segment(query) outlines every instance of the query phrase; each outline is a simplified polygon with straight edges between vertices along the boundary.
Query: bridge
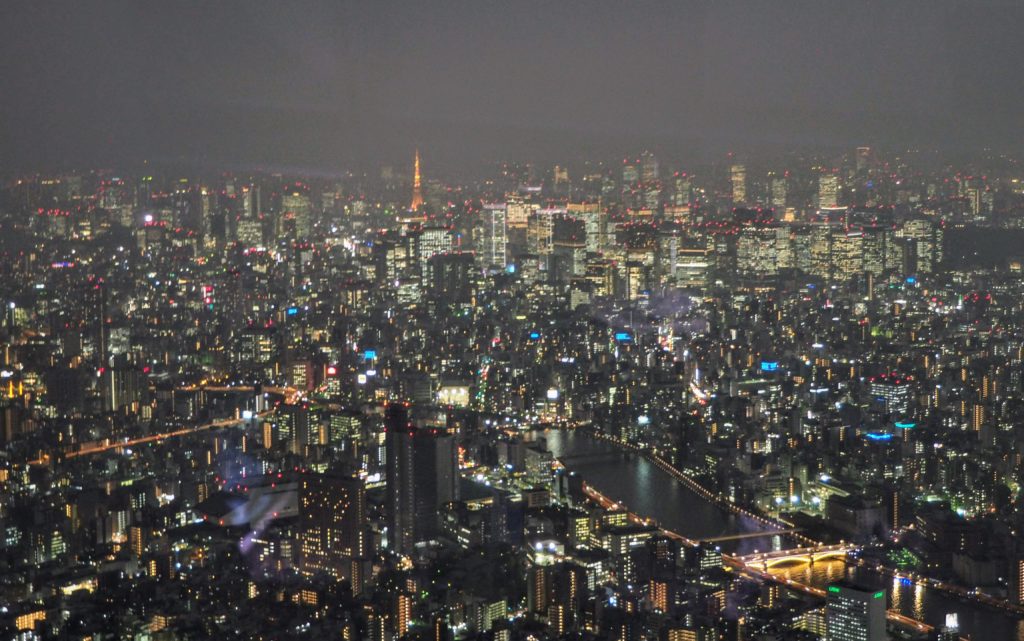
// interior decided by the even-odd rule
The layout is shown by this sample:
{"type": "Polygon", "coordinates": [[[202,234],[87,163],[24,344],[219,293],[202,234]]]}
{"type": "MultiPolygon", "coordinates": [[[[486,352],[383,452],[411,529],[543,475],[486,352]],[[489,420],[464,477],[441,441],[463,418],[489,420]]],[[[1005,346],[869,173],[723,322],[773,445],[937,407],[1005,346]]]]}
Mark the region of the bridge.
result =
{"type": "MultiPolygon", "coordinates": [[[[251,385],[229,385],[207,384],[190,384],[176,387],[176,391],[193,393],[200,392],[215,394],[244,394],[248,395],[256,393],[256,387],[251,385]]],[[[287,404],[294,404],[302,396],[299,389],[291,387],[269,386],[261,386],[260,391],[264,394],[282,396],[287,404]]]]}
{"type": "Polygon", "coordinates": [[[763,538],[778,535],[785,535],[796,534],[802,531],[799,527],[781,530],[769,530],[726,535],[716,537],[701,539],[702,543],[714,543],[737,540],[763,538]]]}
{"type": "Polygon", "coordinates": [[[816,561],[827,559],[844,559],[848,553],[859,549],[855,544],[844,542],[838,544],[806,546],[733,557],[737,563],[747,567],[757,568],[763,573],[769,568],[788,563],[798,562],[812,564],[816,561]]]}
{"type": "MultiPolygon", "coordinates": [[[[235,417],[215,420],[203,424],[176,429],[125,440],[112,440],[108,439],[98,444],[90,445],[77,449],[68,449],[60,453],[60,458],[68,459],[96,454],[111,451],[121,451],[136,446],[154,442],[159,442],[183,436],[187,436],[248,423],[269,415],[272,412],[268,410],[257,414],[250,418],[235,417]]],[[[41,458],[29,461],[29,465],[49,464],[52,460],[52,456],[44,453],[41,458]]]]}

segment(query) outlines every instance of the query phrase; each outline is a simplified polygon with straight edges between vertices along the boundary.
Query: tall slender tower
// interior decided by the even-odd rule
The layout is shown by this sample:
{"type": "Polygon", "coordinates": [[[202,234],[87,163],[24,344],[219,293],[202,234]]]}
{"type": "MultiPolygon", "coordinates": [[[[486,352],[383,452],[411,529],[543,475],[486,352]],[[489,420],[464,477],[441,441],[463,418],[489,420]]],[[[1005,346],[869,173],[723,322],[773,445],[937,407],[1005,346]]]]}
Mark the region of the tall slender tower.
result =
{"type": "Polygon", "coordinates": [[[414,211],[420,208],[424,202],[422,194],[420,167],[420,156],[419,158],[418,148],[415,153],[412,202],[411,200],[410,209],[414,211]]]}

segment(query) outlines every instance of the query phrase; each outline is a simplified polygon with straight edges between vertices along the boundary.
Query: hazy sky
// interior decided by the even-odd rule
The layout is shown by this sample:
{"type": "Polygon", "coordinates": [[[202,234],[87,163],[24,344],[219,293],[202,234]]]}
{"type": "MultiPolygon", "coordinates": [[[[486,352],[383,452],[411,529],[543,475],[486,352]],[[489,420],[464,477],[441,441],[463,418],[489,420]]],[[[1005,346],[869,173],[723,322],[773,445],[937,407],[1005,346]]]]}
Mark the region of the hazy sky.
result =
{"type": "Polygon", "coordinates": [[[501,157],[561,162],[592,154],[607,157],[648,147],[669,157],[864,143],[890,148],[905,144],[957,149],[987,146],[1019,151],[1024,130],[1024,3],[935,0],[927,2],[554,2],[403,2],[283,1],[131,2],[6,0],[0,18],[0,167],[7,169],[132,163],[142,159],[337,169],[405,160],[419,144],[429,168],[462,169],[501,157]]]}

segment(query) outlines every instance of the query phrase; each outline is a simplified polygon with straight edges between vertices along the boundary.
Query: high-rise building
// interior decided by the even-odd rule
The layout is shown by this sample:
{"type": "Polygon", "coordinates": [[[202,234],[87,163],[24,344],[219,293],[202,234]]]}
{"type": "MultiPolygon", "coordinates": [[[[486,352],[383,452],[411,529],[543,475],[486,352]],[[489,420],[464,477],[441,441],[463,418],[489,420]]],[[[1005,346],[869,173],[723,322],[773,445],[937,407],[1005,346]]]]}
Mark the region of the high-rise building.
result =
{"type": "Polygon", "coordinates": [[[538,206],[527,201],[523,196],[516,194],[508,194],[506,197],[506,204],[507,226],[511,229],[526,229],[528,224],[528,220],[532,212],[536,210],[538,206]]]}
{"type": "Polygon", "coordinates": [[[365,490],[361,479],[334,472],[321,474],[306,474],[299,480],[299,570],[308,575],[324,573],[338,579],[350,580],[354,592],[358,594],[364,579],[361,568],[367,555],[365,490]]]}
{"type": "Polygon", "coordinates": [[[773,175],[770,178],[770,203],[772,207],[780,210],[786,208],[787,198],[787,180],[785,175],[773,175]]]}
{"type": "Polygon", "coordinates": [[[675,206],[681,206],[688,205],[691,200],[692,181],[686,172],[677,172],[674,177],[674,186],[672,198],[672,204],[675,206]]]}
{"type": "Polygon", "coordinates": [[[650,183],[659,180],[660,176],[659,163],[656,157],[650,151],[644,151],[641,155],[641,180],[645,183],[650,183]]]}
{"type": "Polygon", "coordinates": [[[311,236],[313,227],[312,208],[306,189],[303,185],[296,184],[288,187],[282,195],[282,219],[293,221],[296,238],[305,239],[311,236]]]}
{"type": "Polygon", "coordinates": [[[871,160],[871,147],[863,146],[856,149],[856,169],[859,173],[865,171],[869,168],[871,160]]]}
{"type": "Polygon", "coordinates": [[[568,214],[582,220],[584,224],[587,252],[596,253],[601,252],[606,242],[607,228],[607,212],[603,211],[598,203],[570,203],[567,207],[568,214]]]}
{"type": "Polygon", "coordinates": [[[839,183],[838,176],[832,173],[827,173],[819,176],[818,187],[818,204],[820,209],[834,208],[838,206],[838,201],[839,183]]]}
{"type": "Polygon", "coordinates": [[[827,641],[886,641],[886,593],[884,589],[878,590],[870,589],[846,582],[839,582],[829,586],[826,595],[826,609],[827,641]]]}
{"type": "Polygon", "coordinates": [[[566,211],[562,209],[546,208],[538,210],[529,217],[527,229],[527,251],[533,254],[550,254],[553,249],[555,218],[565,215],[566,211]]]}
{"type": "Polygon", "coordinates": [[[943,258],[943,229],[932,221],[924,218],[916,218],[906,222],[903,227],[896,235],[903,238],[914,247],[916,273],[931,273],[937,269],[943,258]]]}
{"type": "Polygon", "coordinates": [[[386,506],[388,529],[387,537],[389,547],[398,554],[409,554],[416,543],[436,537],[441,528],[441,507],[459,498],[455,437],[445,431],[417,428],[410,422],[406,408],[400,405],[393,405],[388,408],[386,441],[387,479],[387,502],[386,506]]]}
{"type": "Polygon", "coordinates": [[[870,381],[870,393],[875,402],[880,405],[883,411],[899,416],[907,416],[911,409],[914,396],[914,378],[911,374],[905,376],[895,372],[890,372],[871,377],[870,381]]]}
{"type": "Polygon", "coordinates": [[[766,224],[746,225],[740,229],[736,243],[737,269],[741,275],[750,276],[767,276],[776,274],[778,270],[776,244],[777,232],[774,226],[766,224]]]}
{"type": "Polygon", "coordinates": [[[730,174],[731,176],[732,200],[734,205],[738,206],[746,203],[747,199],[747,190],[746,167],[742,164],[735,164],[731,166],[730,174]]]}
{"type": "Polygon", "coordinates": [[[507,264],[507,244],[508,240],[507,207],[506,203],[485,204],[484,219],[485,231],[484,262],[487,267],[505,268],[507,264]]]}
{"type": "Polygon", "coordinates": [[[453,234],[451,229],[447,227],[435,226],[423,228],[417,237],[416,256],[421,272],[420,276],[424,285],[429,284],[431,280],[430,259],[434,256],[452,251],[453,247],[453,234]]]}

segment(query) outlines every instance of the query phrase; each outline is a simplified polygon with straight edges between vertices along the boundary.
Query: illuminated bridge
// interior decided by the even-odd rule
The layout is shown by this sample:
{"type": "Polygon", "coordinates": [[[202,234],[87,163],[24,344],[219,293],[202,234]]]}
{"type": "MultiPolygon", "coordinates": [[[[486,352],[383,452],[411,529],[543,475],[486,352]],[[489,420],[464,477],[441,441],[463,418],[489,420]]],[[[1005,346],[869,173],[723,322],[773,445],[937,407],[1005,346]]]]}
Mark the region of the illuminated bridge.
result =
{"type": "Polygon", "coordinates": [[[764,571],[771,567],[788,563],[799,562],[812,564],[816,561],[827,559],[844,559],[848,553],[859,548],[853,544],[844,542],[839,544],[832,545],[810,546],[786,549],[733,557],[739,563],[747,567],[755,568],[764,571]]]}

